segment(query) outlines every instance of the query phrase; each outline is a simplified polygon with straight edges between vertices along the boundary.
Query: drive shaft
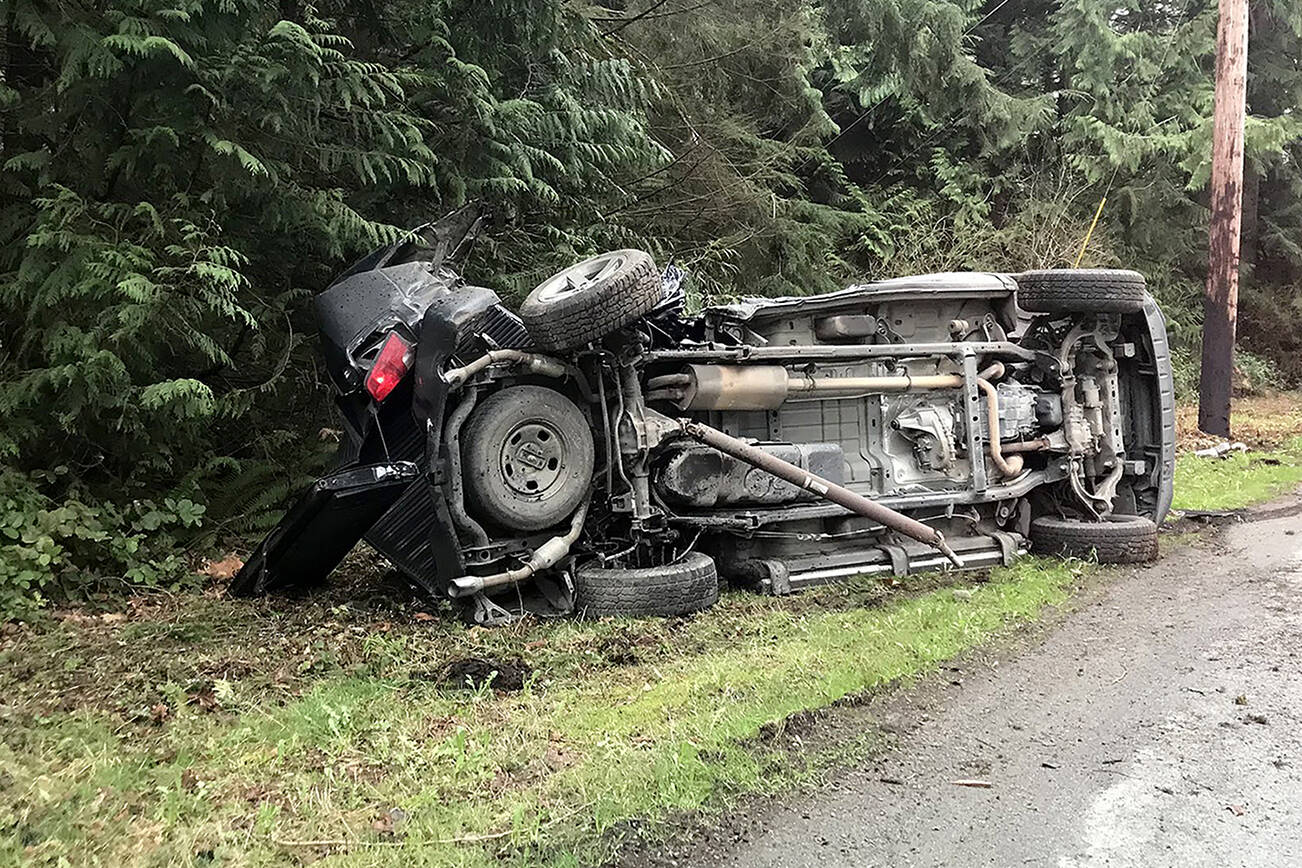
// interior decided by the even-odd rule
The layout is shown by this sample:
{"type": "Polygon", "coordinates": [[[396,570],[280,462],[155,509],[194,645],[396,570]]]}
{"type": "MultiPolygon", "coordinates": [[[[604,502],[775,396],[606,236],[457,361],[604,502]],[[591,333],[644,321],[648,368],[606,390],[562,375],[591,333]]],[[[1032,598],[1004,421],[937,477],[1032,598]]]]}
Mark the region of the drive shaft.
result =
{"type": "Polygon", "coordinates": [[[963,562],[947,544],[939,531],[822,477],[818,476],[701,422],[682,420],[681,425],[685,435],[800,488],[812,492],[853,512],[937,549],[957,567],[964,567],[963,562]]]}

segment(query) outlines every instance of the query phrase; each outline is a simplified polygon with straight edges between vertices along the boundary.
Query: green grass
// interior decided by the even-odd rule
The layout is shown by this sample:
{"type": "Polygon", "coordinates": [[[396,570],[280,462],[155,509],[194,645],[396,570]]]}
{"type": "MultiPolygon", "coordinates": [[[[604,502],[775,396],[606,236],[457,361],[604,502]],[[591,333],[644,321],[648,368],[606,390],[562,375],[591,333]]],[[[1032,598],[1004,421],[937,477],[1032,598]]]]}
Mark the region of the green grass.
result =
{"type": "Polygon", "coordinates": [[[1191,454],[1180,456],[1176,464],[1174,508],[1179,509],[1204,510],[1223,510],[1238,509],[1267,501],[1302,484],[1302,437],[1294,437],[1276,450],[1232,454],[1224,459],[1199,458],[1191,454]]]}
{"type": "Polygon", "coordinates": [[[958,601],[948,587],[900,595],[875,584],[821,591],[786,601],[731,593],[707,616],[675,621],[542,624],[491,632],[422,621],[395,626],[340,607],[300,611],[301,623],[323,622],[318,632],[295,636],[286,621],[259,632],[255,620],[276,615],[214,600],[110,626],[59,625],[7,645],[0,660],[0,803],[0,865],[229,865],[424,866],[573,865],[599,862],[624,833],[678,811],[722,806],[736,793],[774,792],[816,772],[823,756],[795,757],[767,733],[788,716],[914,676],[1067,598],[1077,574],[1073,565],[1028,559],[973,586],[972,598],[958,601]],[[427,674],[451,655],[522,656],[535,673],[518,693],[452,689],[427,674]],[[54,664],[70,654],[84,662],[70,671],[54,664]],[[195,687],[196,675],[223,673],[195,687]]]}
{"type": "MultiPolygon", "coordinates": [[[[690,619],[524,624],[489,632],[419,615],[371,576],[306,600],[244,603],[194,596],[133,601],[127,613],[77,613],[33,627],[0,629],[0,864],[28,866],[318,865],[331,866],[572,866],[598,863],[631,834],[659,835],[675,812],[725,809],[739,794],[776,793],[818,777],[828,765],[871,749],[877,735],[794,751],[781,726],[788,717],[912,678],[1067,599],[1080,565],[1027,559],[974,585],[971,599],[957,600],[941,575],[912,577],[899,586],[866,581],[779,599],[729,593],[711,613],[690,619]],[[448,662],[472,657],[523,662],[531,672],[522,690],[456,689],[442,676],[448,662]]],[[[1234,509],[1267,500],[1302,482],[1302,436],[1274,450],[1213,460],[1182,456],[1176,465],[1176,507],[1186,509],[1234,509]]]]}

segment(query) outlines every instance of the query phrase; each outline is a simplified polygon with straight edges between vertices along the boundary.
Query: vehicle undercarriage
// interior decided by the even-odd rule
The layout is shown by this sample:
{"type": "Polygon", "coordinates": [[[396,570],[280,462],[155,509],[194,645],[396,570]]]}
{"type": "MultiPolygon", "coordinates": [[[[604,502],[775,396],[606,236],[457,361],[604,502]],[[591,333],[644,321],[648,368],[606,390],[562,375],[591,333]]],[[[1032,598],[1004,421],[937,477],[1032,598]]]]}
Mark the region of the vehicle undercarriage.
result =
{"type": "Polygon", "coordinates": [[[873,282],[825,295],[741,301],[688,314],[676,269],[661,270],[640,250],[617,251],[577,264],[540,285],[515,316],[488,290],[463,284],[452,266],[466,234],[443,222],[431,229],[430,241],[353,268],[318,298],[327,352],[349,433],[340,471],[316,484],[249,560],[234,589],[245,594],[321,580],[361,535],[427,592],[451,600],[469,620],[492,625],[526,614],[674,614],[708,607],[718,595],[719,578],[777,594],[865,574],[1006,564],[1028,548],[1115,561],[1142,561],[1156,556],[1156,527],[1170,506],[1174,440],[1170,370],[1163,317],[1135,272],[1089,271],[931,275],[873,282]]]}

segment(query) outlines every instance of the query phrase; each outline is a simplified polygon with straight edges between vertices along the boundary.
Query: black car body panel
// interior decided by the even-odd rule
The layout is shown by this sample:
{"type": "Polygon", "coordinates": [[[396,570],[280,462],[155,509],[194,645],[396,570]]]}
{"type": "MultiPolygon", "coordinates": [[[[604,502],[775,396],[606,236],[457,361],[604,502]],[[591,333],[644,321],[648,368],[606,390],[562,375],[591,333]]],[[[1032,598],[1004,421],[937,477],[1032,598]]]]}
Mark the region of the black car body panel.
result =
{"type": "Polygon", "coordinates": [[[245,595],[310,586],[321,582],[337,566],[371,526],[422,478],[421,468],[412,461],[354,467],[336,472],[317,481],[296,501],[276,528],[249,557],[231,588],[233,593],[245,595]]]}
{"type": "Polygon", "coordinates": [[[440,466],[423,463],[427,450],[437,455],[441,428],[425,424],[430,417],[441,418],[448,389],[437,371],[459,352],[474,354],[488,347],[523,345],[529,339],[521,323],[490,289],[467,286],[451,268],[476,231],[477,214],[467,208],[412,234],[429,242],[401,241],[379,249],[346,271],[315,299],[323,353],[345,427],[336,470],[303,494],[274,531],[251,556],[231,590],[238,594],[319,584],[363,537],[429,593],[436,593],[464,566],[447,517],[440,466]],[[365,367],[376,336],[396,327],[411,335],[416,343],[415,376],[380,405],[370,401],[362,388],[365,367]]]}

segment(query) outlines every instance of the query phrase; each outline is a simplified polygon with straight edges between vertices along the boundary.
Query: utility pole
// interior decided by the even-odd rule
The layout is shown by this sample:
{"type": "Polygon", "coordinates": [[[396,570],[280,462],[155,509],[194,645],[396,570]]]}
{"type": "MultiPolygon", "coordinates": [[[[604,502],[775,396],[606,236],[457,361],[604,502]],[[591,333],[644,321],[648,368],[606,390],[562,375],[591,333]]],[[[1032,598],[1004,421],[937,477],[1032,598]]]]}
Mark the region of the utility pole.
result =
{"type": "Polygon", "coordinates": [[[1206,289],[1199,410],[1199,428],[1207,433],[1229,438],[1242,216],[1248,27],[1247,0],[1220,0],[1219,7],[1212,165],[1210,191],[1211,207],[1209,273],[1206,289]]]}

